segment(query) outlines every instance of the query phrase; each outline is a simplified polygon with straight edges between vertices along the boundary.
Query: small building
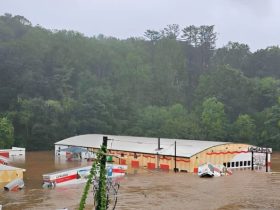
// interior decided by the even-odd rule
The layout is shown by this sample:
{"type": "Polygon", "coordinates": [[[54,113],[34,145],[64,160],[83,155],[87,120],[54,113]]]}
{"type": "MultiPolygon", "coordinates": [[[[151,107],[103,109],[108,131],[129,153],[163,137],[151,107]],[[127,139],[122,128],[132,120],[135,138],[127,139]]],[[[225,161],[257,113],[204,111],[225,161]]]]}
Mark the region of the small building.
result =
{"type": "Polygon", "coordinates": [[[13,180],[18,178],[23,179],[23,172],[27,171],[26,170],[21,168],[14,167],[0,164],[0,184],[3,183],[7,183],[13,181],[13,180]]]}
{"type": "MultiPolygon", "coordinates": [[[[252,160],[252,152],[248,150],[253,146],[248,144],[226,142],[206,141],[177,139],[141,137],[108,135],[98,134],[88,134],[68,138],[55,143],[55,154],[62,156],[66,155],[66,153],[59,150],[72,146],[87,148],[89,152],[94,152],[100,148],[104,136],[108,136],[108,144],[107,149],[111,155],[112,153],[113,161],[120,164],[126,164],[132,168],[143,167],[149,169],[154,169],[159,168],[165,170],[172,170],[176,168],[176,170],[184,172],[197,172],[199,165],[209,162],[213,164],[222,164],[229,168],[251,168],[252,160]]],[[[254,163],[254,167],[260,167],[265,166],[266,157],[266,153],[254,153],[253,159],[254,163]]],[[[267,159],[268,165],[270,168],[270,154],[267,154],[267,159]]],[[[82,157],[86,157],[85,153],[82,157]]]]}

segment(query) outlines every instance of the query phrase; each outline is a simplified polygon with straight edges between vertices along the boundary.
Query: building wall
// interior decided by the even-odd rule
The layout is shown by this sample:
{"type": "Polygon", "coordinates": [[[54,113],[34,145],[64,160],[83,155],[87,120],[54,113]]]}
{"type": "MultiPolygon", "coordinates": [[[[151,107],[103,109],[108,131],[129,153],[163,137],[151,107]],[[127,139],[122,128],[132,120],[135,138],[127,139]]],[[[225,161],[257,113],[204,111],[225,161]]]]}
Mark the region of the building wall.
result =
{"type": "MultiPolygon", "coordinates": [[[[185,157],[176,157],[176,168],[180,171],[193,172],[197,172],[198,166],[208,162],[216,165],[223,164],[227,167],[232,168],[251,168],[251,158],[252,160],[251,152],[248,152],[248,147],[251,145],[245,144],[236,144],[228,143],[230,144],[221,145],[209,148],[196,154],[189,158],[185,157]]],[[[173,170],[175,166],[174,156],[167,156],[155,154],[149,154],[137,153],[125,151],[121,151],[109,150],[109,153],[113,155],[113,159],[114,163],[119,164],[127,164],[131,168],[137,168],[156,169],[157,168],[165,170],[173,170]]],[[[264,154],[254,154],[256,160],[259,160],[261,166],[264,162],[264,154]]],[[[91,151],[95,152],[99,149],[91,148],[91,151]]],[[[270,154],[269,156],[269,166],[270,164],[270,154]]]]}
{"type": "MultiPolygon", "coordinates": [[[[138,168],[142,167],[148,169],[154,169],[159,168],[165,170],[173,170],[175,166],[174,156],[169,156],[153,154],[146,154],[130,152],[121,151],[117,151],[111,150],[110,153],[115,156],[113,156],[113,160],[115,163],[122,164],[126,164],[130,166],[132,168],[138,168]]],[[[177,157],[176,160],[176,167],[183,171],[189,171],[190,162],[189,158],[181,157],[177,157]]]]}
{"type": "MultiPolygon", "coordinates": [[[[213,147],[200,152],[190,158],[182,157],[176,157],[176,167],[179,171],[196,172],[199,165],[209,162],[213,164],[223,164],[230,168],[242,168],[251,167],[251,154],[248,150],[249,144],[226,144],[213,147]],[[234,167],[232,164],[234,161],[234,167]]],[[[153,169],[158,168],[168,170],[174,170],[175,166],[174,156],[167,156],[152,154],[145,154],[128,152],[116,151],[109,151],[120,158],[115,157],[113,158],[114,162],[121,164],[126,164],[133,168],[143,167],[149,169],[153,169]]]]}
{"type": "Polygon", "coordinates": [[[227,167],[231,168],[250,167],[251,163],[251,158],[252,158],[251,154],[248,150],[249,145],[247,144],[224,144],[226,145],[221,145],[210,148],[199,153],[191,157],[190,160],[191,164],[190,165],[190,172],[196,172],[199,165],[209,162],[216,165],[220,164],[224,164],[227,167]],[[245,163],[246,160],[246,165],[245,163]]]}

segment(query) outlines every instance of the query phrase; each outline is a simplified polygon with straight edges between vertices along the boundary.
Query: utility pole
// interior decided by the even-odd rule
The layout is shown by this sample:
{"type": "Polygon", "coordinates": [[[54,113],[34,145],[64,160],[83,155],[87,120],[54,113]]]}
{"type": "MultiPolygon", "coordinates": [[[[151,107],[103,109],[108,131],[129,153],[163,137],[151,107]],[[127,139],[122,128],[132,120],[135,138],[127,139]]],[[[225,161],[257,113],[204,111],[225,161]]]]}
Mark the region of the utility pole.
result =
{"type": "Polygon", "coordinates": [[[158,151],[157,153],[157,169],[161,168],[160,167],[160,157],[158,151]]]}
{"type": "Polygon", "coordinates": [[[176,161],[176,154],[177,156],[176,151],[177,153],[176,148],[176,140],[175,143],[175,149],[174,154],[175,152],[174,161],[175,164],[173,165],[175,165],[174,170],[175,173],[178,171],[176,161]]]}
{"type": "Polygon", "coordinates": [[[254,153],[252,149],[252,154],[251,165],[251,169],[253,172],[254,168],[254,153]]]}
{"type": "Polygon", "coordinates": [[[266,159],[265,163],[266,167],[266,172],[268,172],[268,149],[266,147],[266,159]]]}
{"type": "Polygon", "coordinates": [[[96,210],[103,210],[107,209],[107,205],[106,186],[106,162],[107,144],[108,138],[107,136],[103,136],[103,141],[101,149],[102,154],[101,155],[100,165],[99,178],[99,188],[97,192],[97,203],[96,210]]]}

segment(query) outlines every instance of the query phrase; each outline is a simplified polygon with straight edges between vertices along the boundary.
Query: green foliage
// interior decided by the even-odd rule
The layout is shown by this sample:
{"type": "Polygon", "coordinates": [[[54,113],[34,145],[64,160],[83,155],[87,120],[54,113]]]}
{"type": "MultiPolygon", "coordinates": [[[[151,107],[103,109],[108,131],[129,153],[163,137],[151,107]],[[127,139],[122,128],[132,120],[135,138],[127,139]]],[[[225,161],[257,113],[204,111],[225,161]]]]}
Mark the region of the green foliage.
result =
{"type": "Polygon", "coordinates": [[[102,167],[101,166],[100,164],[102,159],[106,153],[107,150],[105,146],[101,146],[97,153],[96,158],[93,163],[90,172],[90,174],[88,175],[86,184],[84,188],[83,194],[81,198],[79,206],[79,210],[81,210],[85,209],[86,201],[90,187],[91,186],[93,182],[93,178],[97,175],[97,170],[99,167],[99,187],[96,198],[95,197],[97,204],[98,204],[96,209],[99,210],[105,210],[106,208],[106,168],[102,167]]]}
{"type": "Polygon", "coordinates": [[[144,34],[145,37],[154,43],[155,43],[155,41],[159,40],[161,37],[162,36],[160,32],[153,30],[147,30],[144,34]]]}
{"type": "Polygon", "coordinates": [[[217,35],[215,31],[214,33],[214,25],[209,26],[205,25],[204,25],[197,27],[193,25],[185,27],[182,31],[183,33],[182,38],[186,40],[188,44],[189,44],[195,47],[201,47],[209,50],[215,48],[216,37],[217,35]]]}
{"type": "Polygon", "coordinates": [[[214,66],[224,65],[228,65],[236,69],[242,69],[246,63],[248,59],[251,54],[250,50],[248,45],[235,42],[229,42],[226,46],[216,50],[216,52],[214,56],[213,57],[212,62],[214,66]]]}
{"type": "MultiPolygon", "coordinates": [[[[89,38],[78,32],[62,30],[48,30],[38,26],[33,26],[25,17],[6,14],[0,18],[0,117],[8,116],[14,129],[14,145],[26,147],[30,150],[41,150],[52,149],[54,142],[70,136],[91,133],[102,133],[194,139],[244,141],[260,145],[269,145],[275,148],[279,148],[278,104],[277,100],[280,96],[279,68],[280,54],[279,47],[270,47],[251,53],[248,45],[232,42],[221,48],[215,49],[217,34],[212,26],[187,26],[181,30],[178,24],[168,25],[159,31],[147,30],[143,35],[148,39],[134,37],[124,40],[100,35],[89,38]]],[[[12,143],[8,144],[0,147],[9,147],[12,143]]]]}
{"type": "Polygon", "coordinates": [[[5,117],[1,118],[0,119],[0,148],[4,148],[8,149],[9,148],[13,145],[14,139],[14,129],[12,123],[5,117]]]}
{"type": "Polygon", "coordinates": [[[225,109],[229,116],[231,120],[236,118],[240,113],[251,113],[255,111],[256,101],[255,97],[257,93],[254,93],[255,89],[251,81],[243,75],[241,71],[234,69],[227,65],[218,67],[218,69],[207,74],[203,74],[200,78],[199,83],[195,92],[197,104],[202,103],[200,102],[206,98],[215,97],[225,105],[225,109]]]}
{"type": "Polygon", "coordinates": [[[107,148],[103,145],[102,145],[99,153],[100,167],[99,184],[99,188],[96,195],[97,203],[96,210],[105,210],[106,208],[107,203],[106,188],[106,158],[107,148]]]}
{"type": "Polygon", "coordinates": [[[260,134],[259,143],[260,145],[265,146],[273,147],[278,150],[280,149],[280,99],[278,99],[278,103],[265,111],[263,127],[262,125],[261,129],[262,129],[260,134]]]}
{"type": "Polygon", "coordinates": [[[249,115],[245,114],[243,115],[239,115],[233,125],[234,139],[235,139],[239,142],[252,142],[254,139],[256,131],[256,127],[254,121],[249,115]]]}
{"type": "Polygon", "coordinates": [[[84,209],[86,204],[86,200],[88,195],[89,190],[93,180],[93,178],[96,174],[96,169],[97,161],[94,161],[87,180],[86,184],[84,188],[83,194],[80,201],[79,206],[79,210],[83,210],[84,209]]]}
{"type": "Polygon", "coordinates": [[[180,33],[180,29],[178,24],[172,24],[170,25],[166,25],[168,26],[164,28],[161,32],[163,37],[170,39],[177,39],[177,37],[178,37],[180,33]]]}
{"type": "Polygon", "coordinates": [[[203,106],[203,110],[201,116],[201,118],[203,129],[206,139],[215,140],[220,140],[225,139],[226,136],[227,120],[224,110],[224,104],[220,102],[214,97],[205,100],[202,105],[203,106]]]}
{"type": "Polygon", "coordinates": [[[277,46],[273,46],[265,49],[261,49],[252,54],[248,59],[247,58],[246,64],[243,69],[246,75],[252,77],[266,77],[273,76],[278,79],[280,78],[280,70],[279,72],[280,64],[280,48],[277,46]]]}
{"type": "Polygon", "coordinates": [[[257,109],[260,111],[264,110],[264,109],[272,106],[276,104],[277,104],[278,97],[280,96],[280,80],[270,77],[266,77],[262,78],[257,78],[254,80],[255,84],[256,91],[255,96],[257,100],[257,109]]]}
{"type": "Polygon", "coordinates": [[[143,109],[139,111],[136,117],[136,122],[133,123],[133,127],[125,132],[129,135],[140,136],[148,136],[161,137],[174,138],[197,139],[202,137],[199,125],[194,115],[189,114],[185,108],[180,104],[175,104],[169,107],[164,107],[150,106],[143,109]]]}

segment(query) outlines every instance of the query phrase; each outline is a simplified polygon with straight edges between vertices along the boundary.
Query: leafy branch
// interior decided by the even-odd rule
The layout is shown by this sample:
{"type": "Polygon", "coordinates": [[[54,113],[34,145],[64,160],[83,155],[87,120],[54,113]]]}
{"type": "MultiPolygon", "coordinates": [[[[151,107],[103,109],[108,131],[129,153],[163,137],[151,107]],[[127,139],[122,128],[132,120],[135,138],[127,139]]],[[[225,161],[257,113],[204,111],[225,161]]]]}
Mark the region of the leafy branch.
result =
{"type": "Polygon", "coordinates": [[[105,210],[106,208],[106,160],[106,155],[105,155],[107,150],[105,146],[101,146],[97,153],[97,157],[93,163],[88,178],[87,182],[84,188],[83,194],[81,198],[79,206],[79,210],[84,210],[89,189],[93,181],[93,179],[96,175],[97,169],[100,168],[99,175],[99,188],[98,190],[96,200],[97,198],[97,205],[96,209],[99,210],[105,210]],[[102,166],[101,161],[105,156],[105,166],[102,166]]]}

